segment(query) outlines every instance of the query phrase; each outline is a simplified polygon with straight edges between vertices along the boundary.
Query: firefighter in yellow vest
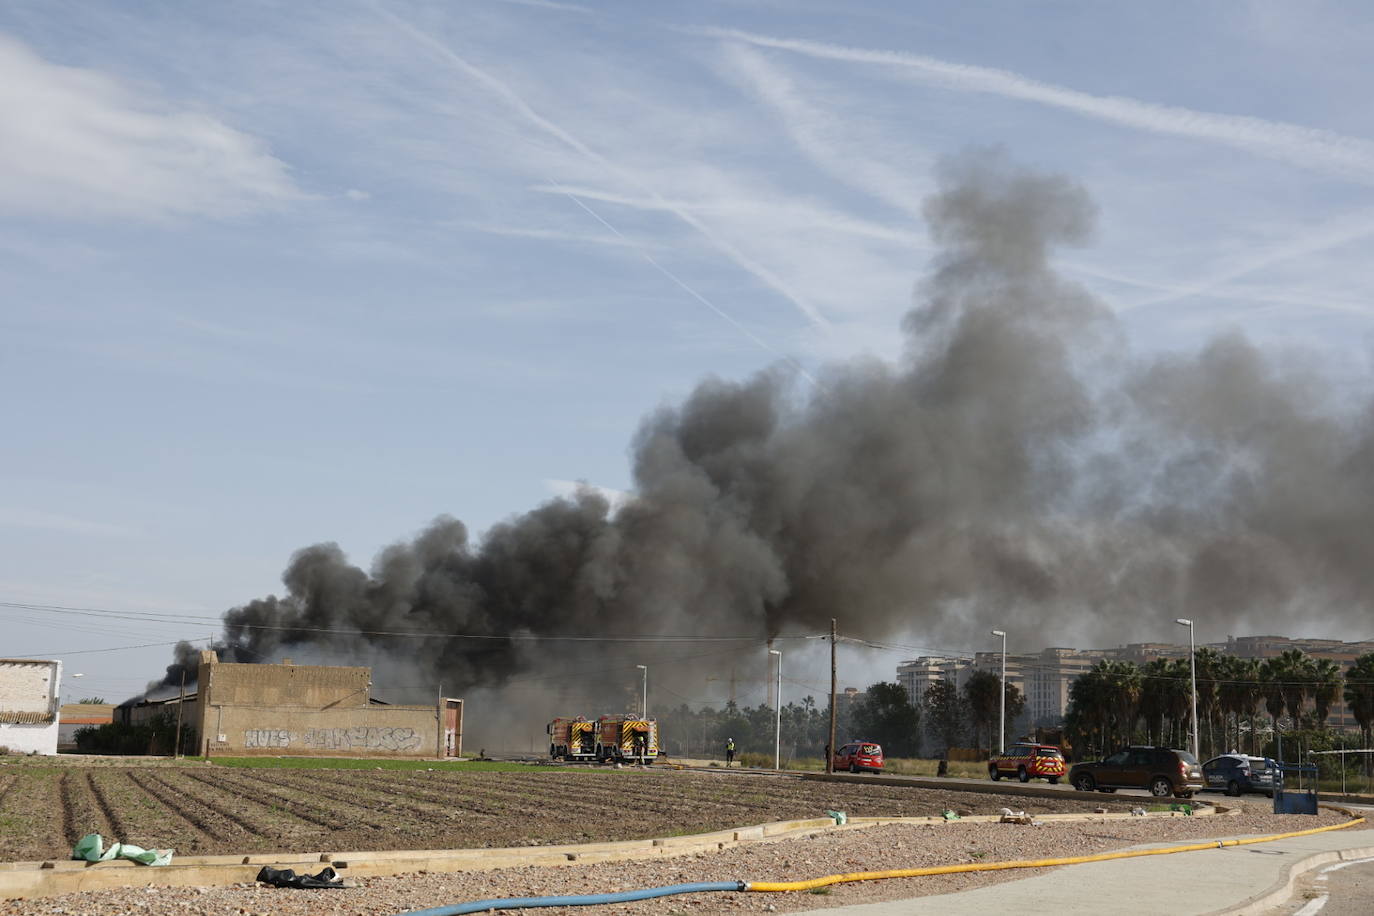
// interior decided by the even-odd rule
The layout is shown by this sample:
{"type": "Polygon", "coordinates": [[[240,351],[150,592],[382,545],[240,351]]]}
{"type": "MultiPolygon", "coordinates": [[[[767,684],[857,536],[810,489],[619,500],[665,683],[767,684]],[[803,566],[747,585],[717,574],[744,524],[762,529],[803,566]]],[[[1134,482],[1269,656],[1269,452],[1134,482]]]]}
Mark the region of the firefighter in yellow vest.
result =
{"type": "Polygon", "coordinates": [[[734,759],[735,751],[735,744],[732,738],[727,738],[725,749],[726,755],[726,766],[728,767],[734,759]]]}

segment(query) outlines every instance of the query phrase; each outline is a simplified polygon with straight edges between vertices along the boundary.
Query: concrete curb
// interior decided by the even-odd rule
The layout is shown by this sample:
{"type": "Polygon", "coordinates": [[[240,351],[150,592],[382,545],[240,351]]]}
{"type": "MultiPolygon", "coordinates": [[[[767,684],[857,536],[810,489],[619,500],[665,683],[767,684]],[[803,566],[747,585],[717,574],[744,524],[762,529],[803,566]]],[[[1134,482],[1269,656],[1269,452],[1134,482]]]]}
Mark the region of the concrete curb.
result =
{"type": "MultiPolygon", "coordinates": [[[[646,859],[721,850],[751,843],[772,842],[823,833],[894,824],[947,825],[954,829],[961,823],[1000,822],[1002,815],[974,815],[947,822],[943,817],[856,817],[839,826],[829,817],[780,821],[689,836],[571,845],[477,849],[327,852],[180,857],[166,867],[150,867],[120,860],[98,863],[70,860],[0,863],[0,900],[51,896],[82,891],[133,886],[220,886],[252,882],[263,865],[314,873],[327,864],[344,876],[385,876],[422,871],[436,873],[489,870],[523,866],[564,867],[602,862],[646,859]]],[[[1126,812],[1038,815],[1039,820],[1100,822],[1137,817],[1126,812]]],[[[1148,812],[1147,817],[1183,817],[1182,811],[1148,812]]],[[[1218,809],[1193,816],[1239,814],[1239,809],[1218,809]]]]}
{"type": "Polygon", "coordinates": [[[1312,870],[1333,862],[1358,859],[1374,856],[1374,846],[1361,846],[1344,849],[1314,853],[1288,866],[1286,874],[1264,891],[1251,897],[1238,905],[1214,911],[1207,916],[1258,916],[1288,901],[1294,893],[1294,885],[1302,875],[1312,870]]]}

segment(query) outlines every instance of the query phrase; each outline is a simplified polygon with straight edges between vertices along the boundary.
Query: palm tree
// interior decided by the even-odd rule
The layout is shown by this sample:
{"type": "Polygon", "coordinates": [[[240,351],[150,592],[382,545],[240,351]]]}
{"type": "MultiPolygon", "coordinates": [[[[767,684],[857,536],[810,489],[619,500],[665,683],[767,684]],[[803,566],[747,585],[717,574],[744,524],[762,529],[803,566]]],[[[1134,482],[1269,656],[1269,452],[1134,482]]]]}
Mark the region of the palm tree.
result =
{"type": "Polygon", "coordinates": [[[1275,733],[1278,733],[1278,720],[1284,714],[1285,705],[1283,671],[1280,657],[1273,657],[1264,660],[1260,665],[1261,691],[1266,710],[1271,718],[1275,733]]]}
{"type": "MultiPolygon", "coordinates": [[[[1255,720],[1256,714],[1265,697],[1262,676],[1261,662],[1258,658],[1238,659],[1234,672],[1237,682],[1237,698],[1238,710],[1247,717],[1249,725],[1249,753],[1253,756],[1257,751],[1257,730],[1255,720]]],[[[1239,746],[1239,732],[1236,739],[1239,746]]]]}
{"type": "Polygon", "coordinates": [[[1069,702],[1065,717],[1065,725],[1071,741],[1078,750],[1077,759],[1086,759],[1106,753],[1109,739],[1108,730],[1109,714],[1108,691],[1104,670],[1108,662],[1100,662],[1075,678],[1069,689],[1069,702]]]}
{"type": "MultiPolygon", "coordinates": [[[[1219,709],[1219,690],[1218,685],[1223,657],[1216,649],[1205,646],[1195,650],[1194,659],[1198,708],[1198,727],[1200,732],[1204,722],[1207,726],[1208,746],[1214,749],[1215,743],[1213,725],[1219,709]]],[[[1202,747],[1201,734],[1199,734],[1198,747],[1202,747]]]]}
{"type": "Polygon", "coordinates": [[[1330,708],[1341,692],[1342,682],[1342,673],[1339,664],[1331,659],[1324,658],[1314,660],[1312,676],[1314,709],[1314,723],[1318,728],[1325,730],[1330,708]]]}
{"type": "Polygon", "coordinates": [[[1218,702],[1222,717],[1223,727],[1223,744],[1228,748],[1238,749],[1240,742],[1239,734],[1241,717],[1244,710],[1244,700],[1245,686],[1243,674],[1244,660],[1235,656],[1225,655],[1220,658],[1218,669],[1218,702]],[[1228,732],[1227,728],[1228,722],[1232,729],[1228,732]],[[1235,741],[1230,740],[1233,734],[1235,741]]]}
{"type": "Polygon", "coordinates": [[[1170,671],[1170,659],[1156,658],[1141,667],[1141,691],[1139,705],[1139,712],[1144,724],[1147,744],[1164,744],[1164,723],[1173,706],[1171,694],[1177,690],[1177,683],[1170,671]]]}
{"type": "Polygon", "coordinates": [[[1140,670],[1133,662],[1106,661],[1099,664],[1105,665],[1104,678],[1107,695],[1107,705],[1112,727],[1119,739],[1121,746],[1130,744],[1138,717],[1142,685],[1140,670]]]}
{"type": "Polygon", "coordinates": [[[1313,680],[1315,665],[1312,659],[1299,649],[1285,650],[1276,660],[1281,677],[1281,690],[1283,694],[1284,704],[1295,728],[1300,728],[1306,703],[1313,691],[1313,680]]]}
{"type": "Polygon", "coordinates": [[[1168,705],[1168,716],[1171,723],[1170,735],[1168,743],[1170,747],[1181,747],[1187,744],[1186,738],[1191,712],[1191,672],[1187,658],[1170,659],[1167,670],[1172,680],[1171,690],[1167,693],[1168,705]]]}
{"type": "MultiPolygon", "coordinates": [[[[1374,731],[1374,653],[1368,653],[1357,658],[1345,674],[1344,698],[1361,729],[1364,747],[1368,748],[1373,739],[1370,732],[1374,731]]],[[[1370,757],[1366,754],[1366,774],[1370,768],[1370,757]]]]}

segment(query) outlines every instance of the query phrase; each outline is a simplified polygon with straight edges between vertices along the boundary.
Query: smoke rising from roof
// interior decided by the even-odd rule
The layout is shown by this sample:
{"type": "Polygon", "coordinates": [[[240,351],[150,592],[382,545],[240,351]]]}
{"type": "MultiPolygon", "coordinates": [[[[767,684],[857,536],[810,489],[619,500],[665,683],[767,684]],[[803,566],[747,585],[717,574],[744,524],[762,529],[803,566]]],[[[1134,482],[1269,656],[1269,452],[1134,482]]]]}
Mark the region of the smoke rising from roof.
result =
{"type": "Polygon", "coordinates": [[[633,442],[634,497],[615,511],[592,489],[549,502],[495,527],[476,545],[461,522],[442,516],[412,541],[388,547],[365,572],[331,542],[298,550],[284,573],[285,595],[254,600],[225,614],[225,656],[252,662],[315,648],[336,658],[362,658],[379,645],[456,689],[499,684],[532,666],[551,676],[606,662],[601,652],[628,659],[624,649],[583,644],[351,635],[358,632],[531,636],[676,634],[750,636],[824,632],[834,616],[845,633],[877,639],[914,629],[959,644],[995,625],[1077,642],[1167,637],[1171,618],[1196,615],[1214,631],[1287,630],[1316,621],[1368,628],[1374,589],[1374,418],[1370,402],[1351,409],[1319,375],[1272,360],[1238,335],[1219,336],[1195,353],[1148,359],[1131,355],[1112,310],[1049,266],[1054,249],[1088,239],[1096,213],[1085,191],[1068,179],[1020,170],[996,152],[974,152],[944,163],[926,212],[939,253],[903,324],[907,351],[898,365],[867,359],[829,367],[811,391],[780,367],[738,382],[709,377],[680,405],[649,414],[633,442]]]}

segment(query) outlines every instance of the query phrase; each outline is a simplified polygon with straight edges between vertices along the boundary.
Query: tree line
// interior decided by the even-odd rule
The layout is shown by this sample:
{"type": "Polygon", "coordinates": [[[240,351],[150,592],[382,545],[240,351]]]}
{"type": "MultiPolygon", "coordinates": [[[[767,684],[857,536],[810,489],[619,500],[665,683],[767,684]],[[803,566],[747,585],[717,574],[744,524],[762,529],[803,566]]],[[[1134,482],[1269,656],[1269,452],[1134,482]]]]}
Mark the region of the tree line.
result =
{"type": "MultiPolygon", "coordinates": [[[[1255,754],[1272,750],[1259,740],[1263,732],[1327,732],[1330,708],[1342,697],[1359,725],[1364,746],[1369,746],[1374,718],[1374,652],[1360,657],[1344,670],[1334,660],[1313,658],[1297,648],[1268,659],[1242,658],[1205,647],[1195,650],[1198,736],[1203,758],[1233,750],[1255,754]]],[[[1066,735],[1081,760],[1133,743],[1187,747],[1192,710],[1192,677],[1188,657],[1177,659],[1156,659],[1143,665],[1119,661],[1102,660],[1072,682],[1065,722],[1066,735]]]]}
{"type": "MultiPolygon", "coordinates": [[[[837,704],[836,741],[840,746],[854,739],[879,743],[888,757],[917,757],[925,746],[937,753],[954,746],[995,747],[997,726],[1001,716],[1000,679],[989,672],[973,672],[961,688],[949,679],[929,685],[920,704],[912,702],[906,690],[898,683],[880,682],[851,697],[841,697],[837,704]]],[[[733,739],[738,752],[773,756],[776,734],[780,734],[779,751],[783,761],[800,758],[823,758],[829,738],[829,705],[819,706],[812,696],[782,706],[780,733],[777,728],[777,712],[768,706],[741,707],[731,701],[722,708],[707,707],[694,709],[685,704],[657,715],[661,745],[670,756],[721,757],[726,740],[733,739]]],[[[1008,735],[1025,708],[1024,696],[1014,684],[1006,685],[1006,719],[1008,735]]]]}

